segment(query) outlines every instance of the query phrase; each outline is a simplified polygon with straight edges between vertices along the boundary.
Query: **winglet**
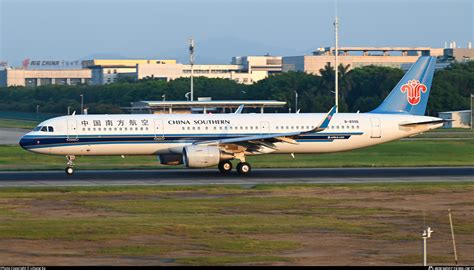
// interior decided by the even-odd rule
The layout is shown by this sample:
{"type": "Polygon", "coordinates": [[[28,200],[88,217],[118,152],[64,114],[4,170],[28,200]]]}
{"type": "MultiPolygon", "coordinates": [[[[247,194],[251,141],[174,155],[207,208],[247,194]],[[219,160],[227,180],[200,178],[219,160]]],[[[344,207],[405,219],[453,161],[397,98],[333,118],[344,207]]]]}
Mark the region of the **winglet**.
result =
{"type": "Polygon", "coordinates": [[[237,114],[241,114],[244,108],[244,104],[241,104],[238,108],[234,113],[237,114]]]}
{"type": "Polygon", "coordinates": [[[326,115],[322,122],[314,129],[308,132],[319,132],[325,130],[328,126],[333,116],[336,112],[337,105],[336,107],[336,105],[331,108],[331,109],[326,115]]]}

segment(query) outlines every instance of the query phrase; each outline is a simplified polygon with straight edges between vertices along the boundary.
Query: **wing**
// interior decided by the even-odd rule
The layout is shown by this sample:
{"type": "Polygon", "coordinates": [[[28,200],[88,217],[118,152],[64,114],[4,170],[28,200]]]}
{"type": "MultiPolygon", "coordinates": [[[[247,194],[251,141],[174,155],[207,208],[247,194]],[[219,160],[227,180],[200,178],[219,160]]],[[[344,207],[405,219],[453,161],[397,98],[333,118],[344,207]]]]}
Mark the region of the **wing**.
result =
{"type": "Polygon", "coordinates": [[[304,134],[323,131],[327,128],[336,110],[336,106],[334,106],[326,115],[322,121],[314,129],[306,131],[302,131],[283,133],[275,133],[263,135],[255,135],[240,137],[208,141],[198,141],[193,144],[200,145],[209,145],[220,146],[224,150],[232,152],[243,152],[243,151],[254,154],[259,154],[271,152],[277,150],[277,148],[274,143],[279,142],[294,144],[299,144],[295,139],[304,134]]]}

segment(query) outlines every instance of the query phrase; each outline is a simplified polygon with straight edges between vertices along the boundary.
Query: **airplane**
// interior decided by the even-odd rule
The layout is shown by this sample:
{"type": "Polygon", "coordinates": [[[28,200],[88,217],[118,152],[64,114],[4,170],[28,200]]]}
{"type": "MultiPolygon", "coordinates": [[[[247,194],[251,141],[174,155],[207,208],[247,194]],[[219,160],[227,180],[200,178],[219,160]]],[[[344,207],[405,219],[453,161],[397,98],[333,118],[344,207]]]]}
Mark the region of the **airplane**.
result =
{"type": "Polygon", "coordinates": [[[246,160],[246,156],[269,154],[315,154],[345,151],[376,145],[415,135],[442,126],[445,120],[438,118],[424,115],[426,108],[435,69],[436,57],[423,56],[418,59],[381,104],[375,109],[366,113],[336,113],[336,105],[327,113],[282,113],[242,114],[240,108],[237,113],[223,114],[174,114],[156,115],[152,114],[82,115],[70,115],[52,118],[41,123],[32,131],[23,136],[19,143],[22,148],[32,152],[51,155],[62,155],[67,157],[66,175],[74,174],[74,163],[76,156],[93,156],[114,155],[118,156],[145,155],[156,155],[162,165],[176,165],[183,164],[189,168],[202,168],[218,165],[218,170],[227,175],[233,168],[231,160],[239,160],[236,171],[243,176],[251,173],[251,166],[246,160]]]}

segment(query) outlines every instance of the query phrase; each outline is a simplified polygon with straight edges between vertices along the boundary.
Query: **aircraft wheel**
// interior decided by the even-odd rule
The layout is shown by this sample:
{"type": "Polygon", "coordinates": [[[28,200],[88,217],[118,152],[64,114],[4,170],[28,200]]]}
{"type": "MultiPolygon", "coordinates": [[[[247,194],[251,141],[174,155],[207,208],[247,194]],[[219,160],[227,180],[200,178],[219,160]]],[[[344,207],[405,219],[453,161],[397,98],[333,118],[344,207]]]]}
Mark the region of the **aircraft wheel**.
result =
{"type": "Polygon", "coordinates": [[[242,162],[237,165],[237,169],[238,173],[242,175],[246,175],[250,173],[251,169],[251,167],[249,163],[245,162],[242,162]]]}
{"type": "Polygon", "coordinates": [[[72,167],[66,167],[65,170],[66,174],[69,175],[73,175],[74,171],[74,168],[72,167]]]}
{"type": "Polygon", "coordinates": [[[226,173],[230,172],[231,171],[233,167],[231,162],[228,160],[226,161],[222,161],[218,164],[218,168],[220,172],[225,174],[226,173]]]}

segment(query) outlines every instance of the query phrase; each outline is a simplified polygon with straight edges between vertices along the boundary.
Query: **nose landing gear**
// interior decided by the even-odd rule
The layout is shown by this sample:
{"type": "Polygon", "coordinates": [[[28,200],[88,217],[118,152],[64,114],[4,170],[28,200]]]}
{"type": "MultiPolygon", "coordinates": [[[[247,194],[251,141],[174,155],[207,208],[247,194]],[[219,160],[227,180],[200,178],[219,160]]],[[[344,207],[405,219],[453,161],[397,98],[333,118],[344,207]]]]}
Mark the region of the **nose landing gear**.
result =
{"type": "Polygon", "coordinates": [[[65,173],[68,175],[73,175],[74,171],[74,167],[73,169],[74,164],[73,161],[75,160],[75,156],[66,156],[67,160],[68,160],[67,165],[67,167],[65,169],[65,173]]]}

